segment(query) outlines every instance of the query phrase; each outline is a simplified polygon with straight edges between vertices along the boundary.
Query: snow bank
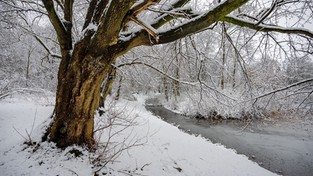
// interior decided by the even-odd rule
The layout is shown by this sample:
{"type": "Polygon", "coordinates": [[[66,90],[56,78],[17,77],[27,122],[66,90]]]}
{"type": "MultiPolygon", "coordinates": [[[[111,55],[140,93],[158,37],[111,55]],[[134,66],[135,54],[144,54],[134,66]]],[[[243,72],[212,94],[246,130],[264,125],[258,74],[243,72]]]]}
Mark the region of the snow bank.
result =
{"type": "Polygon", "coordinates": [[[207,140],[199,136],[197,137],[183,132],[173,125],[169,124],[154,116],[144,108],[144,98],[137,96],[138,102],[131,102],[123,101],[118,103],[117,106],[122,107],[127,106],[126,110],[130,110],[139,115],[137,121],[145,125],[140,125],[136,127],[137,134],[139,138],[146,136],[148,141],[142,146],[132,148],[122,155],[119,159],[120,162],[109,165],[116,170],[130,170],[144,175],[155,176],[164,175],[162,176],[182,175],[191,176],[228,175],[232,176],[237,175],[276,175],[262,168],[255,163],[251,161],[244,155],[239,155],[233,150],[227,149],[223,146],[214,144],[207,140]]]}
{"type": "MultiPolygon", "coordinates": [[[[184,133],[174,126],[169,124],[154,116],[144,108],[144,97],[137,96],[138,101],[133,101],[121,100],[115,106],[116,109],[122,109],[126,113],[128,117],[135,117],[136,126],[132,126],[121,134],[117,136],[116,140],[124,141],[126,136],[130,133],[135,137],[140,140],[141,145],[129,149],[125,151],[113,162],[108,163],[106,167],[99,172],[99,175],[132,175],[165,176],[184,175],[188,176],[231,175],[231,176],[238,175],[242,176],[247,175],[276,175],[258,166],[255,162],[250,161],[246,156],[236,154],[235,151],[227,149],[220,145],[213,144],[202,137],[198,137],[184,133]]],[[[53,106],[44,106],[29,102],[18,103],[10,102],[0,102],[0,167],[1,175],[85,175],[93,175],[95,168],[90,161],[90,153],[79,147],[75,147],[69,148],[63,151],[55,148],[54,144],[48,143],[43,143],[29,148],[22,142],[26,140],[21,136],[27,137],[28,132],[34,140],[38,139],[38,134],[41,128],[34,128],[44,122],[49,116],[53,110],[53,106]],[[70,151],[74,148],[82,152],[82,156],[75,157],[70,151]]]]}

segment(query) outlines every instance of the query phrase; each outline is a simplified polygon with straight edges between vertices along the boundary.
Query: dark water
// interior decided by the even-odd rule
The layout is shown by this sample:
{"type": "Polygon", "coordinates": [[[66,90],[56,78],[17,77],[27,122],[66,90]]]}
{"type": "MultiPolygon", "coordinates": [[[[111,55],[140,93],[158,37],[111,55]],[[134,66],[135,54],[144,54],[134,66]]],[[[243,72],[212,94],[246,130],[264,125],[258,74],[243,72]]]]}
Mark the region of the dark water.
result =
{"type": "Polygon", "coordinates": [[[243,154],[249,157],[249,159],[255,161],[261,166],[273,172],[288,176],[313,176],[313,136],[304,129],[298,130],[284,126],[278,127],[267,127],[255,125],[244,125],[234,121],[222,122],[218,124],[213,124],[204,120],[191,119],[173,112],[157,104],[157,100],[151,99],[146,102],[146,108],[155,115],[160,117],[165,121],[179,126],[179,128],[189,133],[196,134],[200,134],[204,137],[209,139],[214,143],[219,143],[229,148],[235,149],[239,154],[243,154]]]}

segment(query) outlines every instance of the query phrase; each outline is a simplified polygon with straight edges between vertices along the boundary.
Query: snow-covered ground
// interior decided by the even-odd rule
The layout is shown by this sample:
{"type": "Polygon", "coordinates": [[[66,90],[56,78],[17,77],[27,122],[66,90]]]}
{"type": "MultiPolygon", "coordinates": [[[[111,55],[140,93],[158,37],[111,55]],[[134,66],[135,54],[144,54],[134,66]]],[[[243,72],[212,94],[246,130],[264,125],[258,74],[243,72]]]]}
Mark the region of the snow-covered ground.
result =
{"type": "MultiPolygon", "coordinates": [[[[243,155],[239,155],[233,150],[227,149],[223,146],[215,144],[199,136],[190,135],[181,131],[176,127],[167,123],[156,117],[146,110],[144,106],[145,97],[141,96],[137,96],[137,101],[120,100],[110,108],[111,115],[115,113],[117,116],[125,118],[123,122],[128,122],[132,125],[125,129],[116,119],[110,122],[118,124],[116,128],[106,129],[97,132],[96,135],[102,145],[95,153],[90,153],[83,149],[76,146],[68,148],[64,150],[57,149],[54,144],[46,142],[29,146],[22,143],[29,140],[29,135],[33,143],[39,141],[42,131],[42,126],[51,114],[53,110],[51,103],[44,103],[41,101],[30,101],[15,99],[4,100],[0,101],[0,175],[30,175],[34,176],[39,175],[83,175],[81,176],[94,175],[95,171],[100,170],[97,175],[136,175],[159,176],[185,175],[188,176],[218,176],[227,175],[231,176],[258,175],[263,176],[276,175],[259,166],[243,155]],[[101,156],[101,151],[109,151],[110,154],[101,157],[107,159],[114,157],[107,164],[105,161],[97,162],[96,157],[101,156]],[[112,147],[104,148],[105,144],[109,141],[112,147]],[[77,157],[74,156],[76,150],[80,151],[77,157]],[[118,153],[118,158],[112,155],[118,153]],[[135,146],[128,148],[129,144],[135,146]],[[108,138],[109,134],[111,134],[111,138],[108,138]],[[122,153],[117,152],[122,149],[122,153]]],[[[98,126],[107,121],[98,116],[96,120],[98,126]]]]}

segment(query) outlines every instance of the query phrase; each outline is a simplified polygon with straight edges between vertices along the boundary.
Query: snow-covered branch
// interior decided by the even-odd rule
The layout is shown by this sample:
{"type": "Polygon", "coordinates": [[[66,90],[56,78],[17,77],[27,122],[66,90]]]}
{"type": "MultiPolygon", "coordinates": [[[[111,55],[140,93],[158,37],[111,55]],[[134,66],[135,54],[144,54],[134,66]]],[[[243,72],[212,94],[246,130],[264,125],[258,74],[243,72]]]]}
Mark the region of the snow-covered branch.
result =
{"type": "Polygon", "coordinates": [[[195,82],[191,82],[179,80],[174,77],[173,77],[169,75],[163,71],[155,67],[150,64],[149,64],[142,62],[136,61],[134,62],[124,63],[113,67],[118,68],[125,66],[134,65],[143,65],[148,67],[154,70],[170,79],[181,83],[184,84],[190,85],[193,86],[195,86],[199,83],[195,82]]]}
{"type": "Polygon", "coordinates": [[[257,25],[261,24],[274,10],[278,2],[276,1],[278,0],[276,0],[272,3],[271,7],[263,11],[261,15],[260,13],[260,18],[256,24],[257,25]]]}
{"type": "Polygon", "coordinates": [[[246,20],[236,17],[232,15],[228,15],[221,19],[221,21],[223,21],[237,25],[243,27],[245,27],[259,31],[266,32],[276,32],[288,34],[299,34],[304,35],[308,37],[313,38],[313,32],[307,29],[299,28],[288,28],[276,26],[269,25],[263,24],[259,24],[246,20]]]}
{"type": "Polygon", "coordinates": [[[62,47],[61,48],[68,50],[72,49],[72,46],[68,44],[68,43],[66,40],[67,33],[66,28],[54,8],[54,5],[53,0],[42,0],[43,3],[48,13],[48,16],[52,25],[53,25],[58,37],[58,39],[62,47]]]}
{"type": "Polygon", "coordinates": [[[144,10],[145,10],[150,6],[156,3],[160,2],[160,0],[144,0],[143,2],[136,5],[135,3],[135,5],[131,10],[132,14],[131,12],[131,16],[135,16],[144,10]]]}
{"type": "Polygon", "coordinates": [[[197,17],[200,14],[196,14],[192,13],[192,10],[188,8],[189,9],[178,9],[175,11],[160,11],[158,12],[163,14],[155,20],[151,25],[152,26],[157,29],[158,28],[162,27],[163,25],[176,18],[181,17],[185,18],[189,18],[189,19],[197,17]]]}
{"type": "Polygon", "coordinates": [[[136,61],[132,61],[134,62],[123,63],[116,66],[113,65],[113,67],[118,68],[120,68],[124,66],[137,65],[143,65],[152,69],[156,71],[162,75],[170,79],[171,80],[178,82],[182,84],[188,85],[191,86],[202,86],[202,85],[208,89],[217,93],[232,100],[236,100],[235,99],[229,96],[217,89],[207,84],[199,78],[198,81],[192,82],[188,81],[184,81],[176,78],[157,68],[150,64],[144,62],[136,61]]]}
{"type": "Polygon", "coordinates": [[[51,51],[44,43],[38,36],[34,35],[33,36],[44,48],[49,54],[50,55],[53,57],[61,59],[63,57],[51,51]]]}
{"type": "Polygon", "coordinates": [[[208,27],[218,21],[222,18],[238,8],[247,2],[249,0],[228,0],[219,4],[212,9],[205,13],[189,20],[185,23],[181,25],[166,31],[162,32],[159,33],[159,42],[158,44],[171,42],[191,34],[196,33],[208,27]]]}
{"type": "MultiPolygon", "coordinates": [[[[144,45],[151,45],[162,44],[172,42],[179,39],[192,34],[200,32],[207,28],[218,21],[225,16],[238,8],[247,2],[249,0],[227,0],[212,8],[212,9],[201,14],[193,15],[190,17],[194,17],[179,25],[164,31],[159,31],[156,38],[152,39],[149,35],[151,35],[145,30],[141,30],[124,35],[122,38],[127,38],[127,42],[123,45],[130,49],[137,46],[144,45]]],[[[154,28],[157,29],[175,18],[168,14],[164,16],[160,15],[162,16],[157,17],[156,21],[150,25],[154,28]]],[[[176,10],[189,1],[187,0],[183,0],[177,2],[172,5],[173,10],[176,10]]],[[[126,40],[119,39],[123,42],[126,40]]]]}
{"type": "Polygon", "coordinates": [[[294,83],[285,87],[277,89],[274,90],[259,96],[253,98],[253,100],[256,100],[267,96],[272,94],[286,90],[291,88],[297,86],[310,82],[313,82],[313,78],[308,78],[310,79],[307,79],[300,81],[296,83],[294,83]]]}
{"type": "Polygon", "coordinates": [[[134,16],[131,16],[130,19],[140,26],[144,28],[155,40],[159,40],[157,39],[157,35],[154,28],[151,26],[147,24],[145,24],[139,20],[134,16]]]}
{"type": "Polygon", "coordinates": [[[94,50],[95,55],[101,55],[107,45],[111,46],[117,44],[118,40],[118,35],[125,24],[125,18],[127,15],[128,11],[132,6],[134,4],[135,0],[129,0],[127,1],[109,1],[103,9],[105,10],[105,13],[100,13],[100,19],[98,29],[96,33],[94,35],[91,42],[95,51],[94,50]]]}
{"type": "Polygon", "coordinates": [[[83,27],[83,30],[89,26],[91,24],[99,24],[99,22],[104,11],[107,7],[107,5],[111,2],[107,0],[103,1],[105,0],[99,2],[96,0],[91,0],[89,4],[83,27]]]}

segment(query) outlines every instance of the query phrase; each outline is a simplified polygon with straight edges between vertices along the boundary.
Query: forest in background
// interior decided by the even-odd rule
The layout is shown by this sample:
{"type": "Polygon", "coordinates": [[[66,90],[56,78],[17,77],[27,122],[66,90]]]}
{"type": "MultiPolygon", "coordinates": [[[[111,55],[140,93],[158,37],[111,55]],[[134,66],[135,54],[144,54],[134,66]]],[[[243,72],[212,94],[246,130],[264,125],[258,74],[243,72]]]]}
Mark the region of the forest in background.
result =
{"type": "MultiPolygon", "coordinates": [[[[302,35],[290,35],[271,32],[264,32],[260,33],[246,28],[242,28],[225,22],[218,22],[205,31],[192,36],[188,36],[171,43],[151,47],[145,46],[136,48],[125,54],[113,64],[113,73],[104,81],[115,80],[110,92],[115,97],[126,97],[135,93],[139,94],[158,93],[164,95],[164,102],[183,113],[193,115],[200,114],[207,117],[218,114],[224,117],[233,117],[237,118],[250,117],[269,117],[277,115],[300,115],[304,117],[312,117],[313,109],[313,76],[312,39],[302,35]]],[[[0,99],[16,92],[42,92],[48,91],[55,92],[57,84],[57,72],[60,59],[57,39],[52,27],[45,20],[44,14],[33,16],[29,15],[26,10],[16,8],[8,1],[2,1],[1,5],[0,30],[1,39],[0,44],[0,99]]],[[[294,21],[293,27],[312,26],[312,6],[295,10],[292,18],[289,9],[282,8],[275,11],[273,17],[265,20],[269,22],[279,20],[285,23],[289,20],[294,21]]],[[[266,7],[266,4],[258,4],[252,2],[240,10],[252,13],[255,7],[266,7]]],[[[74,40],[79,39],[80,18],[77,18],[73,32],[74,40]]],[[[82,10],[85,2],[75,4],[75,8],[82,10]]],[[[24,9],[32,7],[25,2],[24,9]]],[[[169,26],[175,25],[175,19],[169,26]]],[[[264,13],[260,9],[259,14],[264,13]]],[[[83,12],[77,16],[83,16],[83,12]]]]}

